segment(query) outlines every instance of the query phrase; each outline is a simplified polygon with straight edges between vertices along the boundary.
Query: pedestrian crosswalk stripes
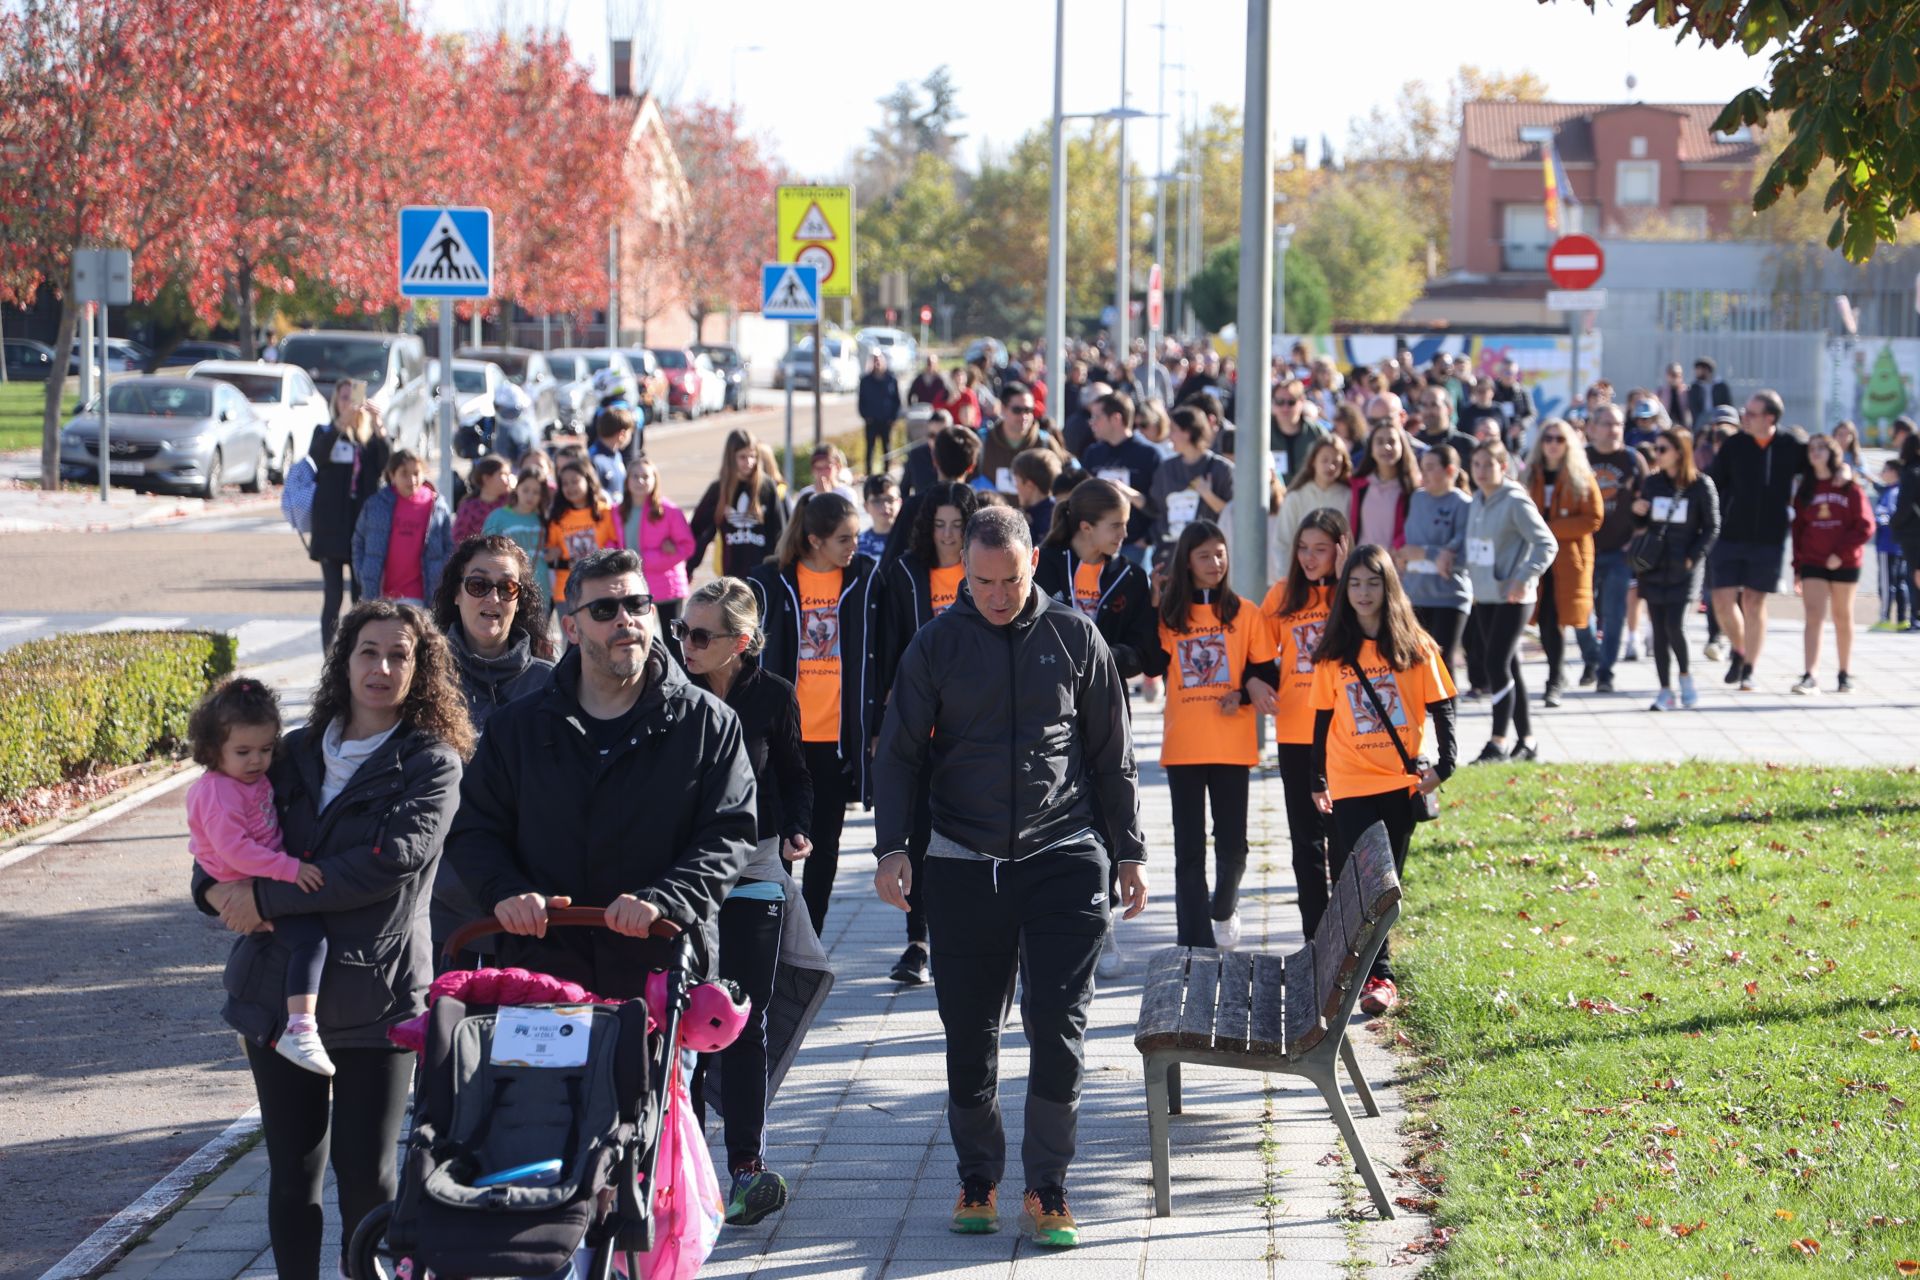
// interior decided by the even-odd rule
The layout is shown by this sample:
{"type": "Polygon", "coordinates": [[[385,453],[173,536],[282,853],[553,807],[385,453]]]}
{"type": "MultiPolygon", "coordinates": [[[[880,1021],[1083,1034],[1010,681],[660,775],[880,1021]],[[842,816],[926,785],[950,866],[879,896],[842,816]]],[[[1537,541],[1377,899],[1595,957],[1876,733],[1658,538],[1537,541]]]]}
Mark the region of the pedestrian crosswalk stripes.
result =
{"type": "Polygon", "coordinates": [[[0,651],[49,635],[137,630],[199,629],[234,633],[238,641],[238,662],[248,666],[320,653],[318,621],[287,619],[260,619],[237,615],[180,615],[94,614],[0,615],[0,651]]]}

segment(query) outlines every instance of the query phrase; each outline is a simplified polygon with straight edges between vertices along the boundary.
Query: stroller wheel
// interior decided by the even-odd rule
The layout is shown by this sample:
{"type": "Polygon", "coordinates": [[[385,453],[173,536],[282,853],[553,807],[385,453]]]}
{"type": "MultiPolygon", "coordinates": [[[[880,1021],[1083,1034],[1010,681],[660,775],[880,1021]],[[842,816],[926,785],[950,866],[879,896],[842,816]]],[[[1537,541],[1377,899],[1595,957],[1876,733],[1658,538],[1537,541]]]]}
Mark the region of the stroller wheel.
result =
{"type": "Polygon", "coordinates": [[[412,1259],[395,1255],[386,1240],[386,1231],[394,1210],[390,1201],[369,1212],[355,1231],[347,1253],[347,1271],[352,1280],[414,1280],[412,1259]]]}

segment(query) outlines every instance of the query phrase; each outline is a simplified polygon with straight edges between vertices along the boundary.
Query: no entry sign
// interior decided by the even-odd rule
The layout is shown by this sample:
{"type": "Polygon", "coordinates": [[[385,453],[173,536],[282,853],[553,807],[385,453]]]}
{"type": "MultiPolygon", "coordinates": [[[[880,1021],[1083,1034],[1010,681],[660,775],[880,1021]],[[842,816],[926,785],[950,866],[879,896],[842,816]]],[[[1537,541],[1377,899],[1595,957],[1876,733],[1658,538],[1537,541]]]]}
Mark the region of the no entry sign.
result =
{"type": "Polygon", "coordinates": [[[1547,270],[1550,278],[1557,287],[1568,290],[1585,290],[1598,283],[1604,271],[1604,254],[1598,243],[1586,235],[1572,234],[1560,237],[1550,248],[1547,258],[1547,270]]]}

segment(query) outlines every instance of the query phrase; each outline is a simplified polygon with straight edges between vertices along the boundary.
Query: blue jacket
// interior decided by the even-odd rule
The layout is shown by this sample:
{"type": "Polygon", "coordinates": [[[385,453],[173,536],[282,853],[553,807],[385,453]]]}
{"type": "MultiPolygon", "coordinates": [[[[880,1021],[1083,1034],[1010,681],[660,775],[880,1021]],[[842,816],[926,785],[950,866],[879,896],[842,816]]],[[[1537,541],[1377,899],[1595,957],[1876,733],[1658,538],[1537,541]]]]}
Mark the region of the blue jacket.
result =
{"type": "MultiPolygon", "coordinates": [[[[364,598],[374,598],[380,594],[396,498],[392,489],[384,486],[363,505],[355,526],[352,541],[352,564],[364,598]]],[[[437,589],[440,577],[452,551],[452,516],[444,499],[436,494],[430,514],[422,560],[425,600],[430,603],[437,589]]]]}

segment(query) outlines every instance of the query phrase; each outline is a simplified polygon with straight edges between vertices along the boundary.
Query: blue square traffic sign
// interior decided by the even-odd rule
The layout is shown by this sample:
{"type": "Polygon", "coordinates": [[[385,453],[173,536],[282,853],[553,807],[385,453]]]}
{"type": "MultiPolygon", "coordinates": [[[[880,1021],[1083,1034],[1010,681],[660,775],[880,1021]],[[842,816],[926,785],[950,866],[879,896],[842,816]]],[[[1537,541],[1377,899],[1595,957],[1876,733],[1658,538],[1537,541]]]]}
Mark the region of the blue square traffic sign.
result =
{"type": "Polygon", "coordinates": [[[808,263],[764,263],[762,267],[762,314],[765,319],[809,322],[816,322],[820,317],[820,270],[817,265],[808,263]]]}
{"type": "Polygon", "coordinates": [[[492,267],[492,212],[485,208],[411,206],[400,209],[398,267],[399,293],[408,298],[484,298],[491,294],[492,267]]]}

